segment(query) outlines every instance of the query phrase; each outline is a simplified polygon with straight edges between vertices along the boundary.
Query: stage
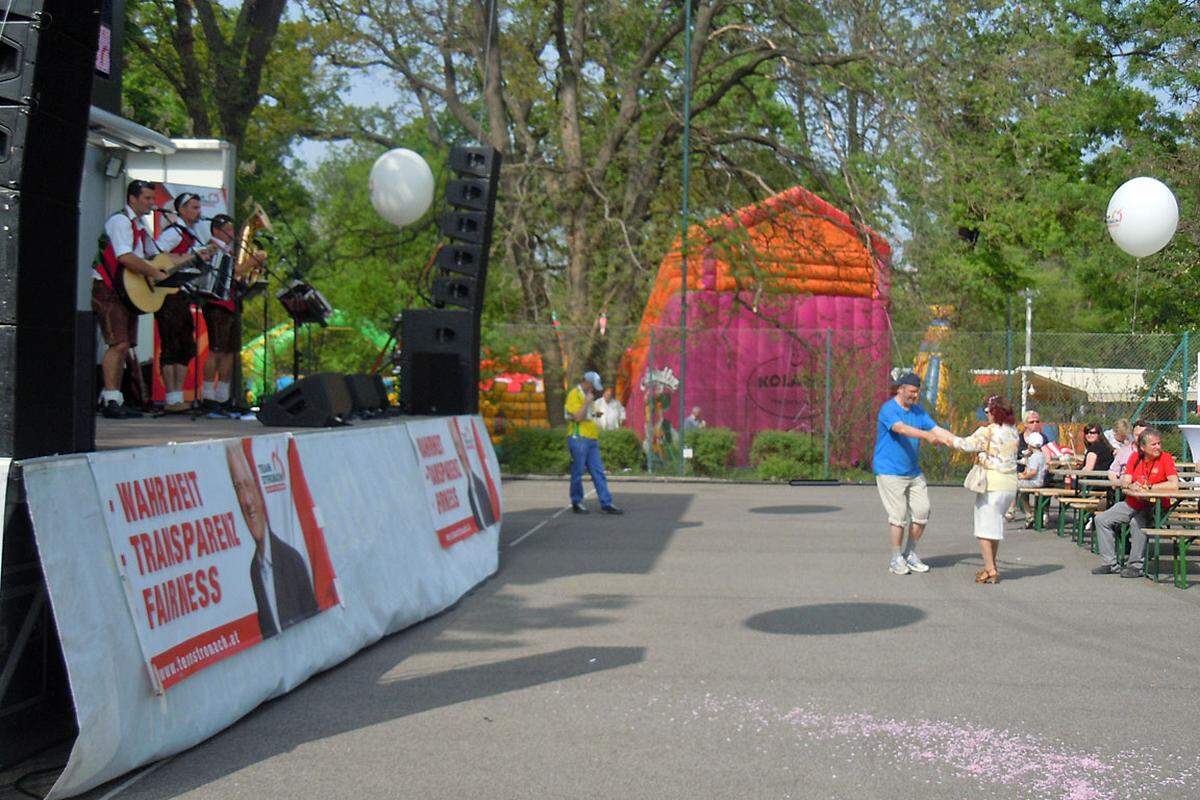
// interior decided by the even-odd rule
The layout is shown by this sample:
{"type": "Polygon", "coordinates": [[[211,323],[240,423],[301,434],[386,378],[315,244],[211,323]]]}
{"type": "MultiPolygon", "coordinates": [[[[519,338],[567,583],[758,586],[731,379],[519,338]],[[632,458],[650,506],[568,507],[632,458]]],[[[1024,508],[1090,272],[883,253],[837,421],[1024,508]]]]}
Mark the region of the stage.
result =
{"type": "MultiPolygon", "coordinates": [[[[187,415],[163,415],[155,418],[148,415],[140,419],[128,420],[113,420],[102,417],[97,417],[95,451],[117,450],[127,448],[244,437],[286,432],[301,434],[306,432],[335,430],[330,428],[303,428],[269,427],[263,425],[255,419],[236,420],[232,419],[209,419],[205,417],[194,419],[187,415]]],[[[356,420],[349,426],[337,429],[343,430],[390,425],[422,418],[414,417],[387,417],[370,420],[356,420]]]]}
{"type": "Polygon", "coordinates": [[[97,419],[97,452],[26,459],[18,464],[26,510],[22,548],[6,547],[4,553],[35,553],[41,569],[30,619],[47,609],[61,654],[61,692],[69,692],[77,729],[69,757],[49,796],[67,797],[206,740],[269,699],[280,696],[388,635],[440,613],[496,571],[502,506],[498,462],[479,416],[380,418],[332,428],[265,427],[256,420],[200,419],[173,415],[132,420],[97,419]]]}

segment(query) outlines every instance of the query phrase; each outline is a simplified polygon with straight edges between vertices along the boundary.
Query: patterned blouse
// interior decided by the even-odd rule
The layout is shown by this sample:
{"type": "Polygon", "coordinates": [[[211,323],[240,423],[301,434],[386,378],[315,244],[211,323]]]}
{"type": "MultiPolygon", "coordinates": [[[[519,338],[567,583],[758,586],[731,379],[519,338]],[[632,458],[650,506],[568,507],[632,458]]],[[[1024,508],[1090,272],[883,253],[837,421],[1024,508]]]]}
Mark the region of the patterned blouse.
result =
{"type": "Polygon", "coordinates": [[[1000,425],[993,423],[986,426],[981,427],[968,437],[955,437],[952,444],[955,449],[965,452],[980,453],[979,461],[988,471],[988,491],[1015,491],[1017,487],[1017,460],[1019,445],[1019,434],[1013,425],[1000,425]]]}

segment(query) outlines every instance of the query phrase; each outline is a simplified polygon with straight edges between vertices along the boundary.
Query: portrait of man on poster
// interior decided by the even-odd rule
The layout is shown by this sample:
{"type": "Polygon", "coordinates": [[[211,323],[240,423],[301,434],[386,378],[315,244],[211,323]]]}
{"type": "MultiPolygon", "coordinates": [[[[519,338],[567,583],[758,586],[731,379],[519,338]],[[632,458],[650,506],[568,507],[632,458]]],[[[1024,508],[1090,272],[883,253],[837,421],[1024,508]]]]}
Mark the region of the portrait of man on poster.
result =
{"type": "Polygon", "coordinates": [[[257,614],[262,637],[266,639],[294,624],[318,613],[319,609],[305,560],[300,553],[272,531],[264,498],[253,467],[240,441],[225,446],[231,480],[245,524],[255,543],[255,552],[250,565],[250,578],[257,607],[257,614]]]}
{"type": "Polygon", "coordinates": [[[457,456],[467,481],[469,503],[479,531],[497,522],[497,516],[486,482],[472,467],[468,452],[457,420],[451,418],[448,422],[457,456]]]}

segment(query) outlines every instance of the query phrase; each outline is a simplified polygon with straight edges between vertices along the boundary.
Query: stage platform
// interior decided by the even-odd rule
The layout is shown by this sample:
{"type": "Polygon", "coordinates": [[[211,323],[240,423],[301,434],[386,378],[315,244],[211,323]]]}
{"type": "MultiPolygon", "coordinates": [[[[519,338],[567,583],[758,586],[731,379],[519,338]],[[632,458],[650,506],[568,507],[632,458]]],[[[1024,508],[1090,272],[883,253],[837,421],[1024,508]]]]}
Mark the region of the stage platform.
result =
{"type": "MultiPolygon", "coordinates": [[[[317,430],[332,430],[328,428],[293,428],[264,426],[256,419],[237,420],[231,419],[209,419],[205,417],[194,419],[186,415],[165,415],[157,417],[146,416],[140,419],[126,420],[115,420],[97,417],[95,450],[100,451],[250,436],[287,432],[300,433],[317,430]]],[[[355,420],[347,429],[387,425],[418,418],[398,416],[367,420],[355,420]]]]}

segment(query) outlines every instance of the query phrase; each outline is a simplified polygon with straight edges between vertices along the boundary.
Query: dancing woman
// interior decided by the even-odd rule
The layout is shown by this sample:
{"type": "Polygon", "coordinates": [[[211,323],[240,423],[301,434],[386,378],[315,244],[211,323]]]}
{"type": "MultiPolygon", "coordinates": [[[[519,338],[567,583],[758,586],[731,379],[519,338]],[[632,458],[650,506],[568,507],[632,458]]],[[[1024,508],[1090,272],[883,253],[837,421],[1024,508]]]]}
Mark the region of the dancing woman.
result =
{"type": "Polygon", "coordinates": [[[977,453],[978,463],[986,469],[987,491],[976,494],[974,512],[974,535],[979,541],[984,568],[977,572],[975,578],[977,583],[998,583],[999,577],[996,562],[998,546],[1004,535],[1004,514],[1016,496],[1017,488],[1017,459],[1019,440],[1012,408],[1007,399],[999,396],[991,396],[985,406],[990,423],[981,427],[968,437],[954,437],[948,443],[956,449],[964,452],[977,453]]]}

